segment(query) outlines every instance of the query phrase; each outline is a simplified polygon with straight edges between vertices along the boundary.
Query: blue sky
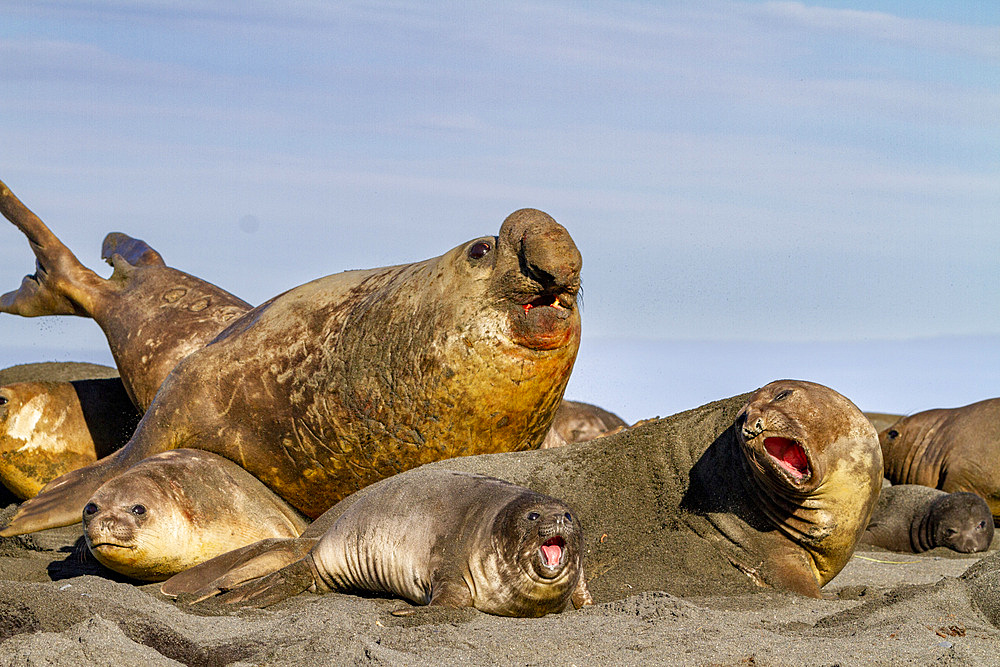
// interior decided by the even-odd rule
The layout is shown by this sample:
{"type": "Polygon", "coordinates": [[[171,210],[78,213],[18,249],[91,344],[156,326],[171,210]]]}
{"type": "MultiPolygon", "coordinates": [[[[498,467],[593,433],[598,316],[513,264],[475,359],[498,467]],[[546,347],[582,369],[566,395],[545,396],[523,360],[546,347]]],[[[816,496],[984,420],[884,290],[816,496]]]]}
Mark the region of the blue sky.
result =
{"type": "MultiPolygon", "coordinates": [[[[955,373],[954,348],[1000,340],[1000,282],[1000,4],[976,2],[352,3],[59,2],[0,4],[0,177],[95,269],[104,233],[118,229],[151,242],[172,265],[215,282],[254,303],[328,272],[423,259],[497,228],[509,211],[526,206],[542,208],[568,227],[584,255],[584,341],[573,397],[599,402],[637,418],[694,406],[787,375],[821,380],[853,364],[829,351],[896,341],[915,356],[895,360],[935,387],[940,373],[955,373]],[[755,374],[734,373],[726,351],[741,343],[753,351],[755,374]],[[774,343],[805,344],[799,365],[775,356],[774,343]],[[706,376],[719,379],[694,397],[684,390],[706,376]],[[693,356],[696,370],[677,376],[677,362],[693,356]],[[940,341],[935,355],[920,340],[940,341]]],[[[57,353],[69,358],[109,358],[93,323],[65,319],[25,320],[2,316],[3,365],[57,353]]],[[[995,355],[969,369],[961,398],[948,388],[919,402],[870,357],[846,386],[830,385],[853,398],[874,391],[866,408],[905,411],[996,394],[1000,373],[995,355]]],[[[33,265],[27,245],[9,224],[0,228],[0,289],[13,289],[33,265]]]]}

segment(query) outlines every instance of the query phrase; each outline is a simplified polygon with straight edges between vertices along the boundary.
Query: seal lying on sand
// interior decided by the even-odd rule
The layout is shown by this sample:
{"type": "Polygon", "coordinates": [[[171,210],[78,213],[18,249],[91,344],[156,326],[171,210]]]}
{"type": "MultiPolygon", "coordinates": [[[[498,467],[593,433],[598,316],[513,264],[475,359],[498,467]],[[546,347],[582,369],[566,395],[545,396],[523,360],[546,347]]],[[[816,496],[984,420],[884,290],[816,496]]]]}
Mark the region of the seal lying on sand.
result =
{"type": "MultiPolygon", "coordinates": [[[[524,208],[507,217],[497,236],[480,237],[431,260],[385,268],[346,272],[322,278],[286,292],[239,317],[208,345],[185,356],[167,377],[128,444],[112,456],[57,479],[24,505],[1,535],[14,535],[75,522],[88,498],[100,485],[144,458],[169,449],[186,447],[215,452],[239,464],[306,515],[314,518],[352,491],[406,469],[441,458],[538,447],[545,436],[568,380],[579,344],[580,321],[576,303],[582,259],[567,231],[543,212],[524,208]]],[[[123,313],[120,326],[102,326],[109,339],[133,337],[125,312],[146,313],[146,304],[175,294],[160,283],[148,292],[137,265],[113,255],[117,273],[105,281],[83,268],[41,222],[3,187],[0,195],[3,211],[32,240],[40,270],[25,279],[20,290],[0,297],[0,311],[30,315],[64,312],[98,315],[91,305],[123,313]]],[[[134,374],[129,365],[142,362],[130,356],[115,354],[124,377],[134,374]]],[[[174,335],[167,320],[159,333],[174,335]]]]}
{"type": "Polygon", "coordinates": [[[994,527],[991,512],[985,501],[975,494],[964,492],[949,493],[921,485],[902,484],[883,488],[869,525],[862,537],[862,542],[894,551],[918,553],[940,546],[944,546],[961,553],[973,553],[989,549],[994,535],[994,527]]]}
{"type": "MultiPolygon", "coordinates": [[[[772,383],[756,392],[712,403],[665,419],[654,420],[599,439],[552,449],[452,459],[421,468],[425,470],[458,470],[494,476],[565,500],[588,528],[584,549],[590,589],[598,601],[617,599],[648,589],[686,596],[744,592],[759,586],[775,586],[818,598],[821,587],[845,566],[870,518],[882,478],[881,456],[874,429],[852,402],[830,389],[813,383],[785,380],[772,383]]],[[[180,574],[189,580],[183,590],[201,590],[204,596],[281,566],[295,555],[276,556],[276,549],[264,550],[276,562],[264,563],[250,547],[244,552],[223,556],[213,572],[204,564],[201,575],[180,574]]],[[[328,523],[352,506],[352,495],[322,517],[328,523]]]]}
{"type": "Polygon", "coordinates": [[[1000,398],[995,398],[952,409],[932,409],[903,418],[881,432],[879,436],[885,462],[886,477],[894,484],[919,484],[949,492],[966,491],[982,496],[990,507],[995,522],[1000,521],[1000,398]]]}
{"type": "MultiPolygon", "coordinates": [[[[583,575],[580,521],[563,502],[496,479],[453,471],[423,470],[407,472],[376,483],[353,495],[347,510],[333,512],[334,522],[322,517],[297,541],[270,540],[275,556],[292,551],[290,541],[309,549],[301,559],[261,579],[241,585],[221,597],[224,602],[266,606],[301,592],[352,591],[388,592],[419,604],[466,607],[497,615],[534,617],[592,603],[583,575]]],[[[219,572],[218,563],[211,561],[168,580],[161,588],[165,594],[176,595],[219,572]]],[[[269,551],[257,548],[256,559],[262,561],[269,551]]],[[[232,560],[224,560],[223,572],[232,560]]]]}
{"type": "Polygon", "coordinates": [[[308,521],[251,475],[227,459],[201,450],[179,449],[161,453],[144,460],[100,487],[83,508],[83,527],[87,544],[95,558],[108,568],[137,579],[159,581],[220,554],[264,539],[297,537],[308,525],[308,521]]]}
{"type": "Polygon", "coordinates": [[[140,418],[118,377],[57,382],[43,381],[14,383],[0,387],[0,482],[21,500],[35,496],[45,484],[65,473],[92,463],[116,450],[128,441],[140,418]]]}
{"type": "Polygon", "coordinates": [[[584,442],[620,429],[627,428],[628,424],[618,416],[597,406],[586,403],[564,400],[556,412],[553,422],[540,448],[558,447],[569,443],[584,442]]]}

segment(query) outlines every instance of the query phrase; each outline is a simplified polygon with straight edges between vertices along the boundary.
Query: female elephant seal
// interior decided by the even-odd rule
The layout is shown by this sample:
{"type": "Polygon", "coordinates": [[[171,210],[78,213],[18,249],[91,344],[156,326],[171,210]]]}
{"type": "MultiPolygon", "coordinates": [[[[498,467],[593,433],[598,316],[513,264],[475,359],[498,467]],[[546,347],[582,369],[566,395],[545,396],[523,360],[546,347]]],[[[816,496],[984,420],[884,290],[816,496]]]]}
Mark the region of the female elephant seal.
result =
{"type": "Polygon", "coordinates": [[[954,409],[932,409],[903,418],[880,432],[879,437],[885,461],[886,477],[894,484],[919,484],[949,492],[966,491],[982,496],[990,507],[995,523],[1000,521],[1000,466],[996,463],[1000,457],[1000,398],[993,398],[954,409]]]}
{"type": "Polygon", "coordinates": [[[947,547],[962,554],[989,550],[994,534],[993,519],[988,505],[980,496],[966,492],[950,493],[921,485],[901,484],[883,488],[869,525],[862,538],[862,543],[881,547],[892,551],[918,553],[937,547],[947,547]]]}
{"type": "MultiPolygon", "coordinates": [[[[313,544],[303,558],[261,579],[242,584],[219,598],[224,602],[266,606],[301,592],[360,591],[391,593],[421,605],[472,607],[487,613],[506,616],[536,617],[591,603],[582,570],[581,529],[578,520],[564,502],[500,480],[473,474],[434,470],[409,471],[374,484],[355,494],[346,510],[333,512],[334,522],[323,518],[298,541],[313,544]]],[[[169,580],[162,588],[165,594],[176,595],[206,575],[196,570],[214,571],[211,562],[169,580]]]]}
{"type": "Polygon", "coordinates": [[[35,496],[45,484],[65,473],[92,463],[116,450],[128,441],[140,419],[119,378],[100,378],[62,382],[43,381],[21,382],[0,386],[0,482],[21,500],[35,496]]]}
{"type": "MultiPolygon", "coordinates": [[[[0,535],[14,535],[75,522],[88,498],[100,485],[146,457],[172,448],[189,447],[217,453],[239,464],[306,515],[316,517],[346,495],[377,480],[427,462],[455,456],[535,448],[541,443],[562,397],[579,346],[580,322],[576,301],[582,259],[567,231],[543,212],[524,208],[507,217],[497,236],[485,236],[463,244],[437,258],[399,266],[346,272],[318,279],[276,297],[236,319],[209,344],[185,356],[167,376],[129,443],[116,454],[59,478],[23,506],[0,535]]],[[[4,187],[0,189],[1,209],[30,239],[40,267],[17,291],[0,297],[0,311],[21,314],[90,313],[103,327],[113,349],[133,333],[124,314],[115,326],[106,326],[104,313],[137,310],[140,318],[150,302],[168,298],[161,283],[150,293],[131,281],[144,274],[133,264],[115,259],[116,273],[107,281],[82,268],[45,226],[4,187]]],[[[116,356],[123,376],[131,375],[130,360],[116,356]]]]}
{"type": "Polygon", "coordinates": [[[83,527],[87,545],[97,560],[110,569],[136,579],[151,581],[162,581],[179,572],[227,551],[268,538],[295,538],[308,526],[308,521],[256,479],[231,461],[205,451],[178,449],[161,453],[144,460],[100,487],[83,508],[83,527]]]}
{"type": "Polygon", "coordinates": [[[543,493],[555,494],[574,507],[588,528],[585,550],[590,589],[599,602],[646,590],[663,590],[678,595],[707,595],[747,591],[755,586],[771,586],[815,597],[850,559],[878,498],[883,465],[874,428],[855,405],[834,390],[811,382],[780,379],[753,393],[723,400],[664,419],[652,420],[589,442],[533,452],[441,461],[432,467],[476,472],[505,479],[543,493]]]}
{"type": "Polygon", "coordinates": [[[575,401],[563,400],[555,415],[553,422],[540,448],[556,447],[571,443],[587,441],[627,427],[627,423],[617,415],[595,405],[575,401]]]}

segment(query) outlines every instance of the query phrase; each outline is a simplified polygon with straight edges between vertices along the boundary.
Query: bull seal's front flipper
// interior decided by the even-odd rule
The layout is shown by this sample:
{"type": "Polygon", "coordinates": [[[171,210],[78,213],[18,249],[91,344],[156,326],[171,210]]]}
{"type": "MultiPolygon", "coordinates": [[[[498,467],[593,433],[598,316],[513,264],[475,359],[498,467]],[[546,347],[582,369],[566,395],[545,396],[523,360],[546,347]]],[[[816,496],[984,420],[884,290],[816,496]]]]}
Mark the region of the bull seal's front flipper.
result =
{"type": "Polygon", "coordinates": [[[27,317],[50,315],[75,315],[89,317],[93,306],[89,288],[105,281],[95,273],[83,266],[68,248],[49,230],[45,224],[16,197],[4,183],[0,182],[0,212],[25,234],[36,257],[36,272],[24,278],[19,289],[0,296],[0,311],[27,317]]]}
{"type": "Polygon", "coordinates": [[[7,537],[34,532],[45,529],[70,525],[81,521],[82,511],[88,500],[103,483],[123,471],[120,454],[123,450],[119,451],[89,466],[71,471],[54,480],[45,486],[38,495],[22,504],[8,525],[0,531],[0,537],[7,537]]]}

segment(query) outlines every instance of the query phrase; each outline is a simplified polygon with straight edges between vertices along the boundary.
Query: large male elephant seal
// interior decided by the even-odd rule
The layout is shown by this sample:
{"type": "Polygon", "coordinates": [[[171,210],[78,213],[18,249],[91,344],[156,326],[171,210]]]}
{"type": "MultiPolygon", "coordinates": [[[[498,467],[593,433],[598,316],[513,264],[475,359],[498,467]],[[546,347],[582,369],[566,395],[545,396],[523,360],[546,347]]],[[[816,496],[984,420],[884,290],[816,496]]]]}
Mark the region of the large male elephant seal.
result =
{"type": "MultiPolygon", "coordinates": [[[[238,585],[220,598],[223,602],[266,606],[301,592],[360,591],[392,593],[418,604],[475,608],[488,613],[507,616],[536,617],[592,603],[582,570],[582,531],[578,517],[561,501],[497,479],[454,471],[422,469],[412,470],[381,481],[354,494],[343,512],[337,506],[315,522],[298,540],[272,540],[251,548],[258,565],[271,556],[281,563],[283,554],[305,551],[304,557],[258,580],[238,585]]],[[[165,594],[195,593],[201,597],[231,587],[215,578],[231,569],[232,556],[225,556],[175,576],[161,587],[165,594]],[[199,589],[205,581],[211,582],[207,593],[199,589]]]]}
{"type": "MultiPolygon", "coordinates": [[[[565,389],[579,344],[580,320],[576,303],[582,259],[567,231],[543,212],[524,208],[505,219],[498,235],[477,238],[427,261],[378,269],[350,271],[318,279],[276,297],[236,319],[209,344],[185,356],[167,376],[127,446],[108,458],[59,478],[23,506],[2,535],[12,535],[75,522],[88,498],[102,483],[150,455],[184,446],[212,451],[238,463],[306,515],[315,518],[342,497],[377,480],[426,462],[462,455],[536,448],[542,441],[565,389]]],[[[187,296],[134,279],[147,274],[115,252],[116,273],[107,281],[84,269],[50,231],[4,187],[0,191],[2,211],[28,235],[40,269],[24,280],[20,290],[0,297],[0,311],[20,314],[81,313],[93,315],[110,339],[134,335],[124,314],[115,326],[104,325],[103,312],[146,312],[150,301],[180,304],[187,296]]],[[[129,358],[115,354],[123,375],[131,375],[129,358]]]]}
{"type": "Polygon", "coordinates": [[[1000,398],[993,398],[954,409],[932,409],[903,418],[879,433],[885,463],[886,477],[894,484],[919,484],[949,492],[966,491],[982,496],[990,507],[995,523],[1000,522],[1000,398]]]}
{"type": "Polygon", "coordinates": [[[918,553],[942,546],[964,554],[988,550],[995,531],[989,507],[980,496],[966,492],[949,493],[921,485],[902,484],[883,487],[868,527],[862,537],[862,543],[900,552],[918,553]]]}
{"type": "MultiPolygon", "coordinates": [[[[771,383],[756,392],[712,403],[665,419],[653,420],[602,438],[552,449],[445,460],[419,470],[461,470],[497,477],[561,499],[574,508],[587,529],[583,551],[589,587],[598,602],[621,598],[645,590],[664,590],[676,595],[694,596],[751,590],[758,586],[772,586],[818,597],[822,586],[845,566],[869,520],[882,480],[881,456],[874,428],[850,401],[829,388],[813,383],[785,380],[771,383]]],[[[271,571],[301,557],[294,549],[254,546],[220,557],[214,566],[205,565],[177,576],[187,580],[182,589],[210,594],[271,571]]],[[[352,506],[352,495],[321,518],[327,525],[352,506]]]]}
{"type": "Polygon", "coordinates": [[[21,382],[0,386],[0,482],[21,500],[35,496],[45,484],[65,473],[90,464],[118,449],[129,440],[140,418],[119,378],[99,378],[57,382],[53,381],[21,382]]]}
{"type": "Polygon", "coordinates": [[[541,448],[549,448],[577,442],[584,442],[628,426],[626,422],[617,415],[595,405],[575,401],[563,400],[556,413],[550,429],[542,443],[541,448]]]}
{"type": "Polygon", "coordinates": [[[178,449],[160,453],[142,461],[100,487],[83,508],[84,537],[91,552],[100,563],[113,570],[133,578],[150,581],[160,581],[220,554],[264,539],[297,537],[310,523],[255,478],[231,461],[202,450],[178,449]]]}

